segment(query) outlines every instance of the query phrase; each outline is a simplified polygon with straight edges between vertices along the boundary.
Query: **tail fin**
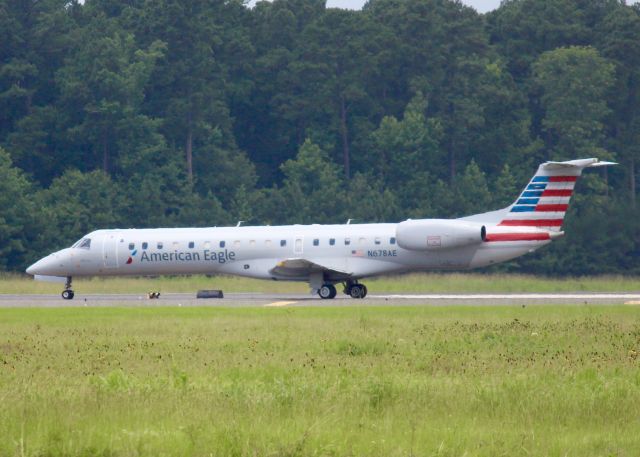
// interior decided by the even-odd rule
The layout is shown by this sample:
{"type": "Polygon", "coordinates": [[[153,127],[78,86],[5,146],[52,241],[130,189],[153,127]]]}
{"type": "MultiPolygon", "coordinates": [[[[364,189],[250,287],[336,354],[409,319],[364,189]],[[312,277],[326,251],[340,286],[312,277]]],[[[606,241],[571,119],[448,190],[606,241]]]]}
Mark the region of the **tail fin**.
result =
{"type": "Polygon", "coordinates": [[[585,168],[601,166],[614,165],[614,162],[601,162],[597,159],[591,158],[560,162],[546,162],[540,165],[536,173],[515,202],[508,207],[498,211],[471,216],[463,219],[495,223],[500,226],[523,227],[533,227],[555,232],[561,231],[561,227],[577,180],[585,168]]]}

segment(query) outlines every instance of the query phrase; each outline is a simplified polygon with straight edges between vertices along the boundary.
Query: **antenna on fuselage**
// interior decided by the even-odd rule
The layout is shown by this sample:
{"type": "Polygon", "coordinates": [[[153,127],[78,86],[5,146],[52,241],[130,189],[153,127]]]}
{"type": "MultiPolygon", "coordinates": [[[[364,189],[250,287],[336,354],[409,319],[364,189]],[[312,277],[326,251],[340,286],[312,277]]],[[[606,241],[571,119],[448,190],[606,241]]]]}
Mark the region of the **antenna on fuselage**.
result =
{"type": "Polygon", "coordinates": [[[349,225],[350,225],[352,221],[356,220],[358,219],[351,219],[351,218],[347,220],[346,224],[349,225]]]}
{"type": "Polygon", "coordinates": [[[239,220],[237,223],[236,227],[240,227],[242,223],[246,222],[247,221],[239,220]]]}

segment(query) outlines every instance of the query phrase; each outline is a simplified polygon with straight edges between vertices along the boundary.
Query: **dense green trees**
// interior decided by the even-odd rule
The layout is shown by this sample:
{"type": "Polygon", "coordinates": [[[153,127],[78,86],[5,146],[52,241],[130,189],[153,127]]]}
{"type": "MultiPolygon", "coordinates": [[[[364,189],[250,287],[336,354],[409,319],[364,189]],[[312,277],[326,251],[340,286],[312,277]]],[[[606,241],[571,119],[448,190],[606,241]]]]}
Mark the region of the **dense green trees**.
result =
{"type": "Polygon", "coordinates": [[[370,0],[361,12],[326,8],[323,0],[277,0],[248,7],[240,0],[85,0],[0,0],[0,268],[18,270],[52,247],[67,245],[88,231],[99,227],[226,225],[240,220],[260,224],[396,221],[409,217],[451,217],[507,206],[542,160],[596,156],[622,163],[612,170],[592,172],[580,184],[566,224],[567,236],[548,249],[501,268],[550,274],[640,273],[640,209],[636,203],[640,147],[640,8],[617,0],[507,0],[496,10],[483,16],[456,0],[370,0]]]}

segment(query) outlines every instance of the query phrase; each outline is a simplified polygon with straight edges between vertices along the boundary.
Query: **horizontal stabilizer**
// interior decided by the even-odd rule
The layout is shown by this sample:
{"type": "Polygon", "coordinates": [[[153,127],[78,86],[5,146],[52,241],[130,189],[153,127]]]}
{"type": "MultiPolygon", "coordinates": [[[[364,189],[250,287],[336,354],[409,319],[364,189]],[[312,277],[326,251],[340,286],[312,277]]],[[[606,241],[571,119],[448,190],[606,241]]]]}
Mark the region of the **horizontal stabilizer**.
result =
{"type": "Polygon", "coordinates": [[[580,159],[560,162],[556,161],[551,161],[545,162],[542,166],[546,169],[578,168],[596,167],[613,165],[617,165],[617,163],[613,162],[600,161],[596,158],[591,158],[587,159],[580,159]]]}

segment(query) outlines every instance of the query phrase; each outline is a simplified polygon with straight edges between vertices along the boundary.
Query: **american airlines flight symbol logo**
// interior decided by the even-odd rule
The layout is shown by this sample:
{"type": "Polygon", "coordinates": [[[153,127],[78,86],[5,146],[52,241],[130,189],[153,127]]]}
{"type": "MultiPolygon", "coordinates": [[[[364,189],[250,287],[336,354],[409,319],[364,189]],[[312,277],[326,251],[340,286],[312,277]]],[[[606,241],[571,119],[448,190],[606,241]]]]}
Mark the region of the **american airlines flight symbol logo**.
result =
{"type": "Polygon", "coordinates": [[[133,249],[130,254],[127,261],[126,260],[126,264],[132,264],[133,260],[133,258],[137,253],[137,249],[133,249]]]}

